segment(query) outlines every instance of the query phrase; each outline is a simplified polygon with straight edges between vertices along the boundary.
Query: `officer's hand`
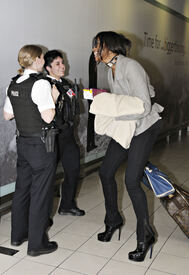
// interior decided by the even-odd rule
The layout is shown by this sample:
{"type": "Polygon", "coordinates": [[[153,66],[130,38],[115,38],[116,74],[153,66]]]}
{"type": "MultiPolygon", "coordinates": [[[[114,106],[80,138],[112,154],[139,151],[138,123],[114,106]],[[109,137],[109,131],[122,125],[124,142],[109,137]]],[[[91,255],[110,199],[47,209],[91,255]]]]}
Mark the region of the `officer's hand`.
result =
{"type": "Polygon", "coordinates": [[[60,93],[59,92],[56,86],[54,84],[52,87],[52,93],[51,91],[52,95],[53,98],[55,104],[60,93]]]}

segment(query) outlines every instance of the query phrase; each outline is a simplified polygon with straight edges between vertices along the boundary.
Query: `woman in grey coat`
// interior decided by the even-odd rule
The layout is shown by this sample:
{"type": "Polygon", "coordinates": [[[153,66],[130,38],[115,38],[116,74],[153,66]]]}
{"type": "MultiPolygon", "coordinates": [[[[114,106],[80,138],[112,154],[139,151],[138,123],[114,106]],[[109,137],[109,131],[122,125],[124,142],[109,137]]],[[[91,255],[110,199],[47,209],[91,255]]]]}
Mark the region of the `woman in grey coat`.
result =
{"type": "Polygon", "coordinates": [[[129,148],[125,149],[112,138],[110,142],[103,162],[99,172],[105,199],[105,207],[106,211],[105,220],[105,231],[98,234],[98,240],[104,242],[110,241],[112,236],[116,230],[119,230],[119,236],[120,238],[121,228],[123,224],[123,219],[118,210],[117,197],[117,188],[115,178],[115,174],[121,163],[127,159],[127,166],[125,180],[126,187],[134,208],[137,220],[137,226],[136,230],[137,240],[137,248],[128,255],[129,259],[135,261],[143,261],[150,248],[152,253],[152,247],[155,241],[154,233],[149,223],[148,207],[145,193],[140,185],[140,181],[143,175],[144,168],[147,162],[153,146],[160,131],[162,121],[159,113],[164,109],[158,104],[151,105],[151,97],[155,95],[153,88],[150,84],[148,76],[142,66],[136,61],[130,58],[126,57],[126,52],[131,42],[121,34],[110,31],[105,31],[97,34],[94,38],[92,44],[93,52],[97,63],[103,62],[109,67],[108,76],[108,82],[111,93],[119,95],[125,95],[138,98],[143,101],[144,111],[142,114],[135,113],[117,118],[120,120],[136,120],[136,129],[129,148]]]}

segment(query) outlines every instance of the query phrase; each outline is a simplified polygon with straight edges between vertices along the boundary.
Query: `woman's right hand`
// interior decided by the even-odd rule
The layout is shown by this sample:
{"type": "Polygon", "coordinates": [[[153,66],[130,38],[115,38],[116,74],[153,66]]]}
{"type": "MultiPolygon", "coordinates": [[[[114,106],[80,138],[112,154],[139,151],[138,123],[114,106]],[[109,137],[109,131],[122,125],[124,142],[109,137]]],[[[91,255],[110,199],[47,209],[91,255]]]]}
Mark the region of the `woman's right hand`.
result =
{"type": "Polygon", "coordinates": [[[55,104],[60,93],[59,92],[56,86],[54,84],[52,87],[52,91],[51,91],[54,102],[55,104]]]}

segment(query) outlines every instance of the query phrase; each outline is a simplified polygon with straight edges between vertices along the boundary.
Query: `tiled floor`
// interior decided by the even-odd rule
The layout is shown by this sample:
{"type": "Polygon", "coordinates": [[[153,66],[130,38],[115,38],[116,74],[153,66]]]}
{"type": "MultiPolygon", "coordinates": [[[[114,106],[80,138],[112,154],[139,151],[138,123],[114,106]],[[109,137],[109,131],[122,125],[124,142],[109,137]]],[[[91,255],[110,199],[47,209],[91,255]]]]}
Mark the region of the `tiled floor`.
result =
{"type": "MultiPolygon", "coordinates": [[[[164,275],[168,274],[175,275],[189,275],[189,242],[187,237],[183,233],[161,205],[159,199],[155,198],[152,192],[145,189],[147,195],[152,222],[158,234],[158,240],[154,247],[153,255],[152,259],[149,259],[149,252],[144,262],[138,263],[129,261],[127,255],[129,251],[135,249],[136,245],[136,240],[135,231],[136,221],[130,201],[124,187],[124,166],[121,166],[116,176],[118,181],[119,199],[120,208],[125,219],[125,224],[122,231],[121,240],[117,240],[118,236],[118,232],[115,233],[110,243],[102,243],[97,240],[96,235],[104,229],[103,221],[105,212],[101,185],[98,176],[96,172],[86,177],[81,183],[78,198],[78,206],[86,211],[86,215],[82,217],[61,216],[56,213],[58,202],[58,198],[55,199],[55,209],[54,224],[49,233],[50,239],[58,242],[59,246],[58,250],[52,254],[35,257],[27,256],[27,242],[19,247],[19,252],[12,256],[0,254],[0,274],[13,275],[44,275],[48,274],[59,275],[92,275],[96,274],[103,275],[164,275]]],[[[170,139],[170,143],[163,142],[159,142],[155,147],[150,160],[169,175],[175,183],[185,186],[189,191],[189,136],[185,136],[180,140],[175,137],[170,139]]],[[[0,245],[11,248],[15,248],[10,246],[10,212],[2,217],[0,227],[0,245]]]]}

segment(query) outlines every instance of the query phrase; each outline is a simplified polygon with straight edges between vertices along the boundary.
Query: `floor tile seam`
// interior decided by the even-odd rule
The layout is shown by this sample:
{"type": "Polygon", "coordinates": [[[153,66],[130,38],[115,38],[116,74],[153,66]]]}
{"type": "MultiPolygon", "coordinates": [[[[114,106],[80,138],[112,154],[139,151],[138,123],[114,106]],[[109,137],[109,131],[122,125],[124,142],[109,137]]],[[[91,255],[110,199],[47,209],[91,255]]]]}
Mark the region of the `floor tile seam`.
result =
{"type": "Polygon", "coordinates": [[[27,255],[21,260],[27,260],[25,261],[30,262],[38,264],[45,266],[52,267],[56,268],[57,265],[50,264],[38,261],[37,258],[38,257],[27,256],[27,255]]]}
{"type": "Polygon", "coordinates": [[[22,259],[22,260],[26,258],[27,256],[27,254],[23,255],[23,257],[19,256],[16,255],[16,253],[13,257],[18,259],[22,259]]]}
{"type": "MultiPolygon", "coordinates": [[[[165,274],[172,275],[179,275],[175,273],[171,273],[160,270],[152,268],[148,268],[144,275],[146,275],[147,272],[151,270],[153,271],[157,271],[162,273],[163,271],[163,275],[165,272],[165,274]]],[[[161,274],[160,273],[160,275],[161,275],[161,274]]]]}
{"type": "Polygon", "coordinates": [[[85,212],[88,213],[92,210],[93,210],[97,207],[101,205],[103,202],[104,204],[104,199],[102,202],[98,204],[94,207],[93,207],[85,212]]]}
{"type": "MultiPolygon", "coordinates": [[[[72,253],[68,256],[62,261],[57,265],[56,264],[56,268],[59,268],[60,266],[61,265],[72,256],[75,252],[75,250],[70,250],[74,253],[72,253]]],[[[70,269],[70,271],[71,271],[71,270],[70,269]]],[[[72,271],[73,271],[73,270],[72,269],[72,271]]]]}
{"type": "Polygon", "coordinates": [[[7,237],[8,239],[2,242],[0,242],[0,246],[4,245],[4,244],[10,240],[10,237],[7,237]]]}
{"type": "Polygon", "coordinates": [[[166,253],[168,252],[161,251],[161,253],[172,256],[176,257],[176,258],[189,260],[189,257],[185,257],[183,256],[181,257],[177,255],[170,253],[166,253]]]}
{"type": "MultiPolygon", "coordinates": [[[[76,251],[71,249],[65,248],[60,247],[65,250],[67,250],[73,252],[69,255],[63,260],[58,264],[56,265],[49,264],[38,262],[40,261],[35,261],[35,259],[33,259],[33,257],[28,258],[25,260],[40,264],[47,266],[54,267],[55,269],[57,268],[72,256],[75,252],[76,251]]],[[[74,270],[69,270],[72,271],[74,270]]]]}
{"type": "Polygon", "coordinates": [[[178,225],[175,221],[175,225],[173,226],[168,225],[170,224],[166,225],[166,226],[169,230],[170,228],[170,231],[175,231],[178,227],[178,225]]]}
{"type": "MultiPolygon", "coordinates": [[[[166,212],[167,214],[171,221],[172,221],[171,217],[164,207],[163,205],[160,205],[156,211],[152,213],[149,217],[151,218],[154,214],[155,216],[155,212],[161,208],[165,210],[165,214],[166,212]]],[[[176,228],[177,226],[178,228],[177,222],[175,225],[174,231],[176,228]]],[[[171,229],[173,229],[173,227],[168,225],[166,226],[169,227],[171,229]]]]}
{"type": "MultiPolygon", "coordinates": [[[[152,260],[152,261],[148,267],[149,270],[155,260],[159,255],[160,254],[163,247],[166,243],[171,237],[175,231],[176,229],[176,227],[173,231],[172,233],[171,231],[171,233],[161,246],[159,250],[158,250],[156,255],[155,256],[152,260]]],[[[158,238],[157,241],[158,243],[158,238]]]]}
{"type": "Polygon", "coordinates": [[[109,260],[109,257],[101,256],[94,254],[89,253],[81,251],[77,251],[79,250],[77,248],[72,255],[76,253],[80,253],[81,254],[90,256],[94,256],[100,259],[100,258],[104,259],[109,260]]]}
{"type": "MultiPolygon", "coordinates": [[[[66,228],[72,224],[73,223],[70,224],[66,226],[62,229],[58,231],[53,235],[51,235],[50,239],[55,237],[57,234],[62,233],[60,232],[65,233],[61,231],[64,231],[65,229],[66,228]]],[[[80,236],[84,236],[82,235],[77,235],[80,236]]]]}
{"type": "Polygon", "coordinates": [[[95,233],[94,233],[83,243],[74,251],[77,252],[75,251],[80,252],[78,250],[91,239],[93,239],[93,237],[96,233],[97,234],[97,232],[105,225],[102,225],[99,229],[95,231],[95,233]]]}
{"type": "MultiPolygon", "coordinates": [[[[87,255],[94,256],[105,259],[109,259],[108,260],[112,258],[119,250],[125,243],[126,241],[122,243],[122,244],[111,257],[101,256],[98,255],[94,253],[86,252],[79,250],[81,247],[80,247],[74,252],[82,253],[87,255]]],[[[84,242],[83,246],[85,244],[84,242]]]]}
{"type": "Polygon", "coordinates": [[[56,269],[63,270],[67,271],[74,272],[77,274],[84,275],[88,275],[90,274],[86,274],[75,271],[65,268],[57,267],[55,269],[51,271],[48,275],[52,274],[55,270],[56,272],[56,269]]]}
{"type": "MultiPolygon", "coordinates": [[[[93,256],[107,260],[108,260],[108,258],[101,256],[96,255],[83,252],[79,251],[76,251],[79,249],[76,250],[63,261],[56,267],[62,269],[64,269],[59,266],[61,265],[72,256],[77,252],[78,253],[86,255],[93,256]]],[[[65,269],[73,272],[77,272],[77,271],[69,269],[65,269]]],[[[90,274],[84,273],[80,273],[83,275],[88,275],[90,274]]],[[[98,274],[97,272],[96,274],[98,274]]]]}
{"type": "Polygon", "coordinates": [[[129,208],[131,205],[132,207],[132,203],[130,202],[126,207],[121,210],[122,212],[129,208]]]}
{"type": "MultiPolygon", "coordinates": [[[[71,257],[75,252],[84,253],[79,251],[78,251],[80,247],[81,247],[91,239],[92,239],[92,238],[94,235],[95,234],[99,231],[99,229],[93,234],[91,235],[93,236],[91,236],[79,246],[78,247],[77,249],[73,250],[72,249],[73,253],[66,258],[60,265],[57,266],[60,266],[63,262],[64,264],[64,261],[71,257]]],[[[92,255],[94,254],[85,253],[84,254],[92,255]]],[[[95,254],[94,256],[96,256],[95,254]]]]}
{"type": "Polygon", "coordinates": [[[118,252],[126,243],[135,233],[134,231],[133,234],[132,232],[130,236],[129,234],[129,236],[126,240],[119,248],[109,259],[107,263],[105,263],[103,267],[98,271],[96,275],[100,274],[98,273],[101,272],[108,263],[112,260],[118,262],[126,263],[123,261],[119,261],[112,258],[117,254],[115,253],[119,253],[118,252]]]}
{"type": "Polygon", "coordinates": [[[189,176],[182,184],[183,185],[189,180],[189,176]]]}
{"type": "Polygon", "coordinates": [[[156,211],[157,211],[162,207],[164,206],[160,205],[149,215],[149,219],[150,218],[154,215],[155,215],[156,211]]]}
{"type": "Polygon", "coordinates": [[[57,268],[56,266],[49,274],[48,272],[48,275],[52,274],[57,268]]]}
{"type": "MultiPolygon", "coordinates": [[[[60,232],[65,233],[63,232],[62,231],[67,227],[67,225],[65,228],[59,231],[54,235],[51,236],[51,238],[54,238],[57,234],[62,233],[60,232]]],[[[76,235],[79,237],[79,236],[82,237],[90,237],[86,235],[77,234],[73,234],[76,235]]],[[[94,235],[97,231],[98,232],[99,229],[103,226],[100,226],[97,230],[96,232],[95,230],[95,233],[91,235],[94,235]]],[[[67,235],[67,232],[64,232],[66,233],[67,235]]],[[[68,224],[68,226],[69,226],[69,225],[68,224]]]]}
{"type": "MultiPolygon", "coordinates": [[[[64,229],[71,225],[73,224],[73,222],[67,225],[62,229],[53,235],[52,234],[51,238],[54,237],[61,232],[67,234],[70,234],[66,232],[62,232],[62,231],[66,230],[64,229]]],[[[89,237],[87,235],[83,235],[74,233],[72,235],[84,237],[89,237]]],[[[97,230],[98,231],[101,227],[97,230]]]]}
{"type": "MultiPolygon", "coordinates": [[[[98,233],[96,232],[98,232],[100,228],[93,234],[83,243],[76,249],[75,248],[75,252],[83,253],[89,255],[96,256],[104,258],[106,258],[106,257],[95,255],[97,254],[83,252],[78,250],[84,245],[91,239],[93,239],[94,235],[98,233]]],[[[125,240],[121,246],[115,253],[116,254],[119,249],[126,243],[131,236],[132,235],[136,232],[132,232],[134,233],[130,233],[132,234],[125,240]]],[[[101,228],[105,226],[103,224],[103,226],[101,228]]],[[[112,258],[114,256],[113,254],[112,258]]]]}
{"type": "MultiPolygon", "coordinates": [[[[189,180],[189,178],[185,179],[187,180],[179,181],[178,180],[175,184],[179,186],[185,185],[184,184],[185,182],[189,180]]],[[[174,185],[174,182],[173,183],[174,185]]]]}
{"type": "MultiPolygon", "coordinates": [[[[4,274],[15,266],[23,260],[23,258],[21,259],[10,267],[4,271],[2,272],[4,273],[0,273],[3,275],[4,274]]],[[[16,259],[18,259],[17,257],[16,259]]]]}
{"type": "MultiPolygon", "coordinates": [[[[156,202],[157,205],[155,205],[155,202],[154,200],[154,205],[152,206],[154,206],[152,211],[150,215],[149,213],[149,216],[153,215],[157,212],[155,211],[158,211],[162,206],[161,202],[158,202],[161,204],[157,204],[156,202]]],[[[152,207],[149,207],[150,203],[148,203],[148,207],[150,209],[152,209],[152,207]]],[[[150,211],[149,210],[149,212],[150,212],[150,211]]]]}
{"type": "MultiPolygon", "coordinates": [[[[154,216],[155,217],[155,214],[158,210],[161,209],[161,208],[164,209],[163,205],[161,205],[149,215],[149,218],[152,218],[154,216]]],[[[171,229],[173,228],[168,226],[167,227],[168,227],[171,229]]],[[[167,214],[169,214],[167,213],[167,214]]],[[[166,211],[166,210],[165,210],[166,211]]],[[[168,215],[169,216],[169,215],[168,215]]]]}
{"type": "MultiPolygon", "coordinates": [[[[81,249],[79,248],[81,247],[91,239],[93,239],[91,238],[95,235],[94,234],[97,234],[95,233],[99,231],[99,229],[93,234],[93,235],[89,237],[88,235],[87,238],[81,245],[80,245],[75,249],[74,250],[70,249],[70,250],[75,252],[79,250],[77,249],[81,249]]],[[[79,237],[82,235],[77,235],[79,237]]],[[[65,249],[65,248],[60,246],[60,247],[65,249]]],[[[66,249],[67,249],[67,248],[66,247],[66,249]]],[[[69,249],[68,248],[68,250],[69,250],[69,249]]]]}
{"type": "Polygon", "coordinates": [[[98,273],[95,274],[98,275],[100,271],[101,272],[104,268],[105,266],[106,268],[106,266],[111,260],[118,263],[128,264],[132,266],[135,266],[136,268],[136,266],[140,268],[148,268],[146,266],[142,266],[138,264],[139,265],[135,264],[134,264],[128,261],[129,262],[126,262],[122,260],[112,259],[113,258],[109,259],[109,261],[102,267],[103,268],[99,270],[98,273]]]}
{"type": "MultiPolygon", "coordinates": [[[[66,225],[60,230],[53,235],[52,234],[51,238],[54,237],[62,231],[64,230],[75,222],[79,220],[81,217],[78,216],[78,217],[68,224],[66,225]]],[[[87,212],[86,211],[86,213],[87,213],[87,212]]]]}

